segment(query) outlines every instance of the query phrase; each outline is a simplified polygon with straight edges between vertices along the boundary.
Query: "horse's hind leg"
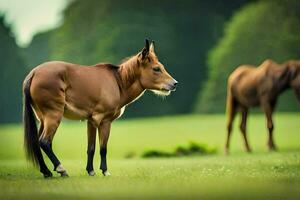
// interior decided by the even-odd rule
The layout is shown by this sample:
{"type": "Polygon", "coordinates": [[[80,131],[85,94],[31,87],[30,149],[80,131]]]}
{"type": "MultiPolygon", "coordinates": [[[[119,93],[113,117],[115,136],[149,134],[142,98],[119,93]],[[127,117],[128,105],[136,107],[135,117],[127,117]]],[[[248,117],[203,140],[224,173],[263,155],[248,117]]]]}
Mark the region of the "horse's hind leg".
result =
{"type": "Polygon", "coordinates": [[[232,131],[232,127],[237,110],[237,105],[233,98],[226,101],[231,101],[226,103],[230,106],[227,107],[228,116],[227,129],[227,135],[225,149],[225,154],[229,154],[230,143],[230,139],[232,131]]]}
{"type": "Polygon", "coordinates": [[[242,116],[240,125],[240,129],[243,136],[245,147],[247,152],[251,152],[251,149],[248,142],[246,131],[247,119],[248,113],[248,109],[244,107],[242,108],[241,109],[241,114],[242,116]]]}
{"type": "MultiPolygon", "coordinates": [[[[45,161],[43,159],[39,159],[40,172],[43,173],[45,178],[52,177],[52,174],[45,163],[45,161]]],[[[42,120],[40,122],[39,132],[39,136],[41,136],[44,129],[44,124],[42,120]]],[[[42,154],[41,157],[42,158],[42,154]]]]}
{"type": "Polygon", "coordinates": [[[60,112],[52,112],[52,113],[45,116],[44,121],[44,129],[39,141],[41,147],[46,154],[54,165],[54,170],[59,173],[62,175],[60,176],[68,176],[67,172],[66,171],[54,153],[52,149],[52,141],[55,133],[61,121],[62,115],[62,113],[60,112]]]}

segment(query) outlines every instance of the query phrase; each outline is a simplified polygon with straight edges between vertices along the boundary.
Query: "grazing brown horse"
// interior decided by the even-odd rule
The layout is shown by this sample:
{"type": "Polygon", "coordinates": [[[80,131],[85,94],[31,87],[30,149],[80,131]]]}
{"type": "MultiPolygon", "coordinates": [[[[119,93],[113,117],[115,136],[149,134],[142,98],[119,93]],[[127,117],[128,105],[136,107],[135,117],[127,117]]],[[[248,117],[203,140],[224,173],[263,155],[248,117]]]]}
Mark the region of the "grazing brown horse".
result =
{"type": "Polygon", "coordinates": [[[52,175],[45,163],[40,148],[41,147],[54,165],[54,170],[62,176],[68,176],[67,172],[52,150],[52,144],[53,138],[63,116],[70,119],[79,120],[87,120],[87,136],[88,140],[87,155],[87,164],[86,169],[89,175],[94,176],[93,161],[95,146],[96,134],[97,128],[99,133],[101,162],[100,167],[104,176],[110,175],[107,169],[106,157],[108,140],[112,121],[121,116],[126,106],[141,96],[146,89],[151,90],[162,95],[169,95],[171,91],[175,91],[177,81],[169,75],[163,65],[159,61],[154,50],[154,42],[150,42],[146,39],[146,46],[136,55],[131,57],[118,66],[110,64],[98,64],[94,66],[82,66],[75,64],[57,61],[44,63],[33,69],[24,80],[23,88],[24,96],[24,110],[25,148],[27,153],[27,157],[40,167],[40,172],[46,177],[51,177],[52,175]],[[40,126],[38,131],[35,121],[35,116],[40,121],[40,126]]]}
{"type": "Polygon", "coordinates": [[[229,150],[229,142],[232,129],[232,123],[237,112],[240,111],[242,116],[240,125],[240,129],[243,136],[245,147],[248,152],[252,152],[248,142],[246,132],[246,123],[248,111],[250,107],[260,106],[264,112],[266,117],[266,122],[269,134],[268,144],[269,150],[277,150],[273,140],[273,127],[272,114],[274,110],[278,96],[284,91],[289,88],[293,88],[299,101],[300,99],[300,61],[292,60],[280,65],[270,60],[266,60],[258,67],[247,65],[243,65],[239,67],[229,76],[227,92],[227,112],[228,116],[227,131],[227,138],[225,150],[227,154],[229,150]]]}

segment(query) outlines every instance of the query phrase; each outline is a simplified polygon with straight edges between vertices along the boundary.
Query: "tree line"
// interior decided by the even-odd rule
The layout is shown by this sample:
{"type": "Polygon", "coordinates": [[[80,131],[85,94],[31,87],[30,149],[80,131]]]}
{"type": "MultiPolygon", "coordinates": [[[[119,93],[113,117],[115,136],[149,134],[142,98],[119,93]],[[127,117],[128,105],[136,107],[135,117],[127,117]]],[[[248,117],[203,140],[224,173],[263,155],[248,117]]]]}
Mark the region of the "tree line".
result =
{"type": "MultiPolygon", "coordinates": [[[[299,26],[295,26],[299,21],[299,15],[297,11],[299,4],[296,0],[277,0],[273,1],[235,0],[229,1],[215,0],[213,4],[208,0],[192,0],[182,1],[178,0],[154,1],[134,0],[125,1],[117,0],[75,0],[63,11],[64,19],[62,25],[55,29],[36,34],[28,47],[21,49],[16,45],[12,34],[2,16],[0,25],[1,57],[1,74],[6,74],[7,80],[1,79],[1,92],[8,95],[1,95],[1,115],[0,122],[10,122],[21,121],[21,84],[25,74],[38,64],[50,60],[62,60],[82,64],[91,65],[101,62],[109,62],[115,64],[120,64],[121,60],[136,53],[143,47],[145,37],[150,38],[156,41],[156,51],[161,61],[172,75],[179,81],[179,87],[166,101],[156,97],[148,92],[138,101],[128,107],[124,117],[131,117],[194,112],[223,112],[225,107],[226,76],[237,66],[244,63],[257,64],[264,58],[272,58],[279,62],[287,58],[295,58],[299,55],[297,45],[299,41],[299,26]],[[7,48],[13,48],[12,52],[8,55],[7,48]]],[[[289,105],[283,103],[282,110],[292,110],[296,109],[296,104],[290,105],[290,102],[294,100],[290,94],[286,96],[284,102],[289,102],[289,105]]]]}

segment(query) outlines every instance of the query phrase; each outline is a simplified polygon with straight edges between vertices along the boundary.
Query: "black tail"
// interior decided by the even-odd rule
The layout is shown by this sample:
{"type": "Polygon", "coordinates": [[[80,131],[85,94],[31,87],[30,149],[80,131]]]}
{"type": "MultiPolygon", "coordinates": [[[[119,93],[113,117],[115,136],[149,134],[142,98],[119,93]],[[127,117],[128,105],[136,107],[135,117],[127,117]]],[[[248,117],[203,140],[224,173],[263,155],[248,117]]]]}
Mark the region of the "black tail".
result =
{"type": "Polygon", "coordinates": [[[31,106],[31,101],[32,101],[30,93],[30,88],[33,75],[29,75],[31,76],[25,80],[23,88],[23,112],[24,134],[24,145],[26,153],[26,157],[34,163],[34,165],[40,165],[41,161],[43,161],[43,159],[39,143],[37,126],[36,123],[35,115],[32,107],[31,106]]]}

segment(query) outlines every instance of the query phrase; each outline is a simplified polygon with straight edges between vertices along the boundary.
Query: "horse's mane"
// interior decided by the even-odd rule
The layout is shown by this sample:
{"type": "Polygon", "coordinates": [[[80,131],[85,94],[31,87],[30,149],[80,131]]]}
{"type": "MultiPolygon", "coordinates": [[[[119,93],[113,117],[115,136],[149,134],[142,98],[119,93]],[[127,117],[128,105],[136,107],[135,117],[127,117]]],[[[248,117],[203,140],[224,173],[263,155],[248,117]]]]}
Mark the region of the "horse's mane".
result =
{"type": "Polygon", "coordinates": [[[122,82],[122,86],[125,87],[128,85],[132,84],[136,79],[136,71],[139,64],[138,59],[138,55],[133,55],[135,56],[129,57],[123,60],[121,64],[120,64],[118,69],[118,73],[122,82]]]}

